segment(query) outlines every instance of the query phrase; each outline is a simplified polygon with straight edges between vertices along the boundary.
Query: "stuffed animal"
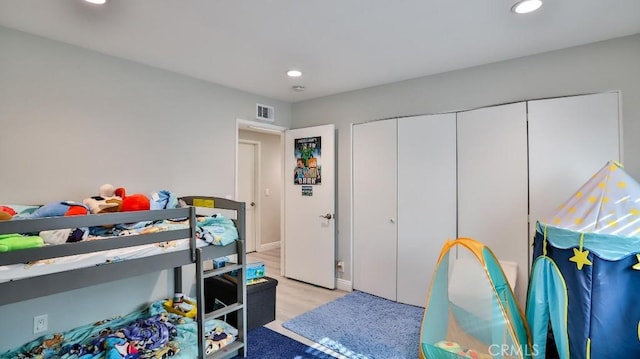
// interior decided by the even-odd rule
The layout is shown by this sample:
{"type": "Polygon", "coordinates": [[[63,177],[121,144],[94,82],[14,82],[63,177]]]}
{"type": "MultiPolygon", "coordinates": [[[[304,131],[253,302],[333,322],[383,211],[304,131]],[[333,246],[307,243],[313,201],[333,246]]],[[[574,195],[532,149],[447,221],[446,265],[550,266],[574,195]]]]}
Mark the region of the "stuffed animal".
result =
{"type": "Polygon", "coordinates": [[[150,210],[150,202],[149,198],[142,194],[135,194],[127,196],[125,188],[117,188],[114,193],[121,198],[122,202],[120,210],[124,212],[129,211],[137,211],[150,210]]]}
{"type": "Polygon", "coordinates": [[[9,220],[13,218],[17,213],[13,208],[6,206],[0,206],[0,220],[9,220]]]}
{"type": "Polygon", "coordinates": [[[23,249],[41,247],[45,244],[42,238],[37,236],[23,236],[19,234],[0,234],[0,252],[6,252],[23,249]]]}
{"type": "Polygon", "coordinates": [[[82,214],[88,214],[89,208],[84,204],[73,201],[60,201],[58,202],[53,202],[42,206],[37,209],[29,216],[25,216],[25,218],[36,218],[53,217],[69,215],[82,214]]]}
{"type": "Polygon", "coordinates": [[[99,191],[99,195],[84,199],[83,202],[89,209],[92,214],[108,213],[113,212],[120,212],[122,203],[122,198],[117,195],[114,186],[110,184],[105,184],[100,187],[99,191]]]}

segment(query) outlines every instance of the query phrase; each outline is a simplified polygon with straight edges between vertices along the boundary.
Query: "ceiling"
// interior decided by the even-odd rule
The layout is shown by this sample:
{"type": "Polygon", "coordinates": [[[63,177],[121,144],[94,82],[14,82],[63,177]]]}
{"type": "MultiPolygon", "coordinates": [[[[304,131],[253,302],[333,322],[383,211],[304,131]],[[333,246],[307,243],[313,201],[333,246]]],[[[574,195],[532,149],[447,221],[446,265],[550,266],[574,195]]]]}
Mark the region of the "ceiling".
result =
{"type": "Polygon", "coordinates": [[[282,101],[293,102],[539,53],[632,34],[640,33],[640,0],[547,0],[538,12],[518,16],[509,11],[514,0],[229,0],[111,0],[104,6],[89,5],[80,0],[0,0],[0,25],[38,35],[282,101]],[[286,78],[285,71],[291,68],[303,70],[303,76],[297,79],[286,78]],[[292,90],[293,85],[302,85],[307,88],[301,92],[292,90]]]}

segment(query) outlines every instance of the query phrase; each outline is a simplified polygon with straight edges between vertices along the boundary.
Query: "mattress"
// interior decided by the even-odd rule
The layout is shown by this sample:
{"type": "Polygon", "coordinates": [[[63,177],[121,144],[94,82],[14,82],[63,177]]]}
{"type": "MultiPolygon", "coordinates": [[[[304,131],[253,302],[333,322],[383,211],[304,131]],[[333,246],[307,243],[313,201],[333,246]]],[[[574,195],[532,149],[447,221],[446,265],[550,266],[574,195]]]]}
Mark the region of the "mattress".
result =
{"type": "MultiPolygon", "coordinates": [[[[106,265],[117,262],[152,256],[189,249],[190,245],[189,238],[116,249],[40,260],[33,262],[0,266],[0,283],[48,274],[55,273],[99,265],[106,265]]],[[[237,231],[231,220],[221,215],[203,218],[198,220],[196,228],[196,246],[201,247],[212,245],[224,246],[238,239],[237,231]]],[[[169,221],[164,221],[150,225],[142,222],[130,225],[127,230],[119,230],[117,234],[134,236],[149,229],[155,229],[159,231],[168,231],[189,228],[188,221],[177,222],[169,221]]],[[[112,236],[96,237],[88,240],[102,240],[117,237],[112,236]]]]}
{"type": "MultiPolygon", "coordinates": [[[[167,242],[150,244],[125,248],[116,249],[105,251],[41,260],[31,263],[0,266],[0,282],[3,282],[65,271],[98,265],[107,265],[111,263],[140,258],[189,249],[189,239],[182,239],[167,242]]],[[[202,240],[196,240],[197,247],[210,245],[202,240]]]]}

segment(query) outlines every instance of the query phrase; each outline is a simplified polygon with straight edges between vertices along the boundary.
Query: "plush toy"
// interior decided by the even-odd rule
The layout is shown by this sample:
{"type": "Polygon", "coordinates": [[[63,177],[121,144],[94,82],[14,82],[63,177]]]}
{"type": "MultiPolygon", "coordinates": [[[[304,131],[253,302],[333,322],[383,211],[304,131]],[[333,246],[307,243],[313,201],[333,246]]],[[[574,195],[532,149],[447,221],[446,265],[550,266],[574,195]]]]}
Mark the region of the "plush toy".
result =
{"type": "Polygon", "coordinates": [[[35,210],[31,215],[25,218],[36,218],[53,217],[69,215],[80,214],[88,214],[89,208],[84,204],[73,201],[58,201],[60,202],[55,202],[44,205],[35,210]]]}
{"type": "Polygon", "coordinates": [[[67,211],[64,215],[66,216],[70,216],[85,215],[89,214],[90,212],[89,208],[85,205],[84,204],[80,205],[71,205],[67,211]]]}
{"type": "Polygon", "coordinates": [[[84,199],[83,202],[89,209],[92,214],[106,213],[115,212],[120,212],[122,203],[122,198],[117,195],[114,186],[110,184],[105,184],[100,187],[99,191],[99,195],[84,199]]]}
{"type": "Polygon", "coordinates": [[[6,252],[23,249],[41,247],[45,244],[42,238],[37,236],[23,236],[19,234],[0,234],[0,252],[6,252]]]}
{"type": "Polygon", "coordinates": [[[114,193],[121,198],[122,202],[120,210],[124,212],[129,211],[137,211],[150,210],[150,202],[149,198],[142,194],[135,194],[127,196],[125,188],[117,188],[114,193]]]}
{"type": "Polygon", "coordinates": [[[13,208],[6,206],[0,206],[0,220],[9,220],[13,218],[17,213],[13,208]]]}

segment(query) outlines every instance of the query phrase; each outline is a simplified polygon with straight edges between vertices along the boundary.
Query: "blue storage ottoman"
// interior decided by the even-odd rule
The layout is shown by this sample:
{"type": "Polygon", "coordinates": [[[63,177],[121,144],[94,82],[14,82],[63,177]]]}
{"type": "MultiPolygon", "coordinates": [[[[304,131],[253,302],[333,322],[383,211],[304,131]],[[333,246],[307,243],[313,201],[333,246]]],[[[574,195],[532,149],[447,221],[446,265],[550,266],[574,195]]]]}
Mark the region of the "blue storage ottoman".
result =
{"type": "MultiPolygon", "coordinates": [[[[247,290],[247,301],[246,305],[247,311],[247,331],[275,320],[275,308],[277,280],[269,277],[262,277],[267,281],[246,286],[247,290]]],[[[216,300],[228,304],[237,302],[237,294],[236,283],[230,280],[220,276],[206,278],[204,282],[205,308],[205,312],[209,313],[214,310],[216,300]]],[[[236,312],[227,314],[227,322],[234,324],[236,323],[236,312]]]]}

